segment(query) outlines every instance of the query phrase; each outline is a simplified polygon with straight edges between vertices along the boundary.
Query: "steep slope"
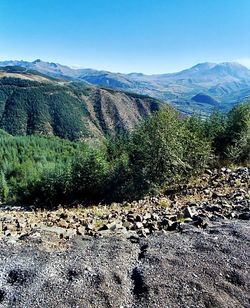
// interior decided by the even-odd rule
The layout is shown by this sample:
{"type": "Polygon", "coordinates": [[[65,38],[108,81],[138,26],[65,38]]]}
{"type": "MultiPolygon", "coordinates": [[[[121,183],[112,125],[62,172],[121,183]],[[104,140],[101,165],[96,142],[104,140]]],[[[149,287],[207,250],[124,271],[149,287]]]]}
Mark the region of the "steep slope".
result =
{"type": "Polygon", "coordinates": [[[67,82],[44,77],[44,75],[29,71],[19,70],[15,67],[12,72],[11,68],[0,69],[0,127],[12,135],[21,135],[34,134],[54,135],[72,140],[91,138],[95,137],[99,138],[107,134],[112,134],[119,131],[130,131],[144,118],[160,108],[161,103],[155,99],[144,96],[117,91],[99,88],[81,83],[67,82]]]}
{"type": "Polygon", "coordinates": [[[21,61],[8,61],[0,62],[0,66],[7,65],[18,65],[30,69],[34,69],[49,76],[66,79],[66,80],[83,81],[95,85],[116,89],[125,90],[169,101],[177,108],[183,112],[188,113],[197,112],[206,114],[212,111],[214,106],[206,102],[197,102],[191,98],[200,93],[210,96],[214,100],[218,102],[216,107],[222,110],[227,111],[235,104],[243,100],[250,95],[250,70],[243,66],[237,63],[202,63],[177,73],[156,75],[146,75],[139,73],[124,74],[90,69],[74,69],[55,63],[44,62],[39,59],[33,62],[21,61]]]}

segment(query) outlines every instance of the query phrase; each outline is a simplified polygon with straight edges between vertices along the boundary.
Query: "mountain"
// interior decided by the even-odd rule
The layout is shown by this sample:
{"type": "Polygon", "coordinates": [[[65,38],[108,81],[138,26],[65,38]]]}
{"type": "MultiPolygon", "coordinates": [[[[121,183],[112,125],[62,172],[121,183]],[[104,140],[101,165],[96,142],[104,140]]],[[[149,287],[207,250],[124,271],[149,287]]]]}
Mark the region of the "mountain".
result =
{"type": "Polygon", "coordinates": [[[60,79],[52,78],[25,67],[8,66],[0,69],[0,128],[13,135],[23,135],[36,134],[53,135],[72,140],[100,138],[107,134],[113,134],[119,131],[130,131],[144,118],[160,108],[161,104],[158,100],[145,96],[109,89],[100,88],[81,82],[71,82],[60,79]]]}
{"type": "Polygon", "coordinates": [[[176,73],[152,75],[145,75],[137,72],[128,74],[115,73],[90,69],[73,69],[69,67],[54,63],[44,62],[38,59],[32,62],[22,61],[8,61],[0,62],[0,66],[13,65],[18,65],[30,69],[36,70],[49,76],[69,80],[85,82],[89,84],[115,89],[128,91],[157,98],[171,102],[176,108],[186,113],[191,113],[195,112],[207,114],[214,109],[214,105],[206,100],[202,102],[191,99],[196,95],[201,93],[210,97],[217,102],[216,107],[224,111],[229,110],[235,104],[243,100],[250,95],[250,70],[240,64],[232,62],[218,63],[220,64],[206,62],[198,64],[188,69],[176,73]]]}
{"type": "Polygon", "coordinates": [[[210,96],[205,94],[200,93],[196,95],[191,98],[191,100],[196,102],[201,103],[207,104],[217,107],[218,103],[217,101],[210,96]]]}

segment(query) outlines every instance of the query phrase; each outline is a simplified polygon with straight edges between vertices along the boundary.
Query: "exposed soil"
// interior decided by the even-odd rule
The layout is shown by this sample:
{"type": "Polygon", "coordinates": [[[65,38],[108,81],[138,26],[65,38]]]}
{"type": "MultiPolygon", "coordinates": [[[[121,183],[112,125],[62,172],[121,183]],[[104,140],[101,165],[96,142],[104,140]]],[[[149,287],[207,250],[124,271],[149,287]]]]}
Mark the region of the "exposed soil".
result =
{"type": "Polygon", "coordinates": [[[31,237],[15,244],[0,242],[0,307],[47,307],[165,307],[250,307],[250,277],[249,273],[250,249],[250,225],[248,221],[215,223],[205,230],[190,226],[180,232],[169,232],[165,234],[156,233],[147,238],[139,239],[127,239],[123,237],[106,237],[100,238],[76,236],[68,241],[67,247],[63,244],[45,249],[42,242],[47,240],[45,234],[40,238],[31,237]]]}
{"type": "Polygon", "coordinates": [[[60,308],[77,307],[161,307],[165,308],[180,307],[216,307],[227,308],[250,307],[250,209],[249,168],[239,168],[234,171],[225,168],[215,171],[208,170],[200,179],[170,188],[163,197],[148,198],[133,203],[114,204],[110,206],[100,205],[88,208],[59,209],[55,211],[32,211],[20,208],[1,207],[0,215],[0,307],[18,308],[41,307],[47,308],[54,307],[60,308]]]}

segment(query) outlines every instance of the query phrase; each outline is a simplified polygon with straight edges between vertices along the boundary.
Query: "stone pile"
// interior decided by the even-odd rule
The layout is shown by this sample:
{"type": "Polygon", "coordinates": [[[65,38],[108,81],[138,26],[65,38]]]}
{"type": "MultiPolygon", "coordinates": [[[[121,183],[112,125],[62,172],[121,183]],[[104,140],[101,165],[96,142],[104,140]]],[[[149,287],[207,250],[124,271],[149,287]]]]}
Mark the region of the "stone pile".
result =
{"type": "Polygon", "coordinates": [[[44,232],[52,232],[62,239],[68,239],[75,235],[102,236],[107,236],[114,233],[123,235],[129,237],[145,237],[156,231],[166,232],[171,231],[182,231],[186,225],[201,228],[206,228],[211,221],[234,219],[250,220],[250,168],[239,168],[233,171],[227,168],[222,168],[219,170],[207,170],[203,176],[189,181],[189,183],[176,185],[166,190],[164,195],[156,197],[147,197],[142,200],[132,202],[114,203],[111,205],[101,205],[85,208],[82,206],[70,209],[60,208],[55,211],[45,211],[41,210],[31,211],[4,209],[0,210],[0,237],[7,239],[22,239],[35,233],[44,232]]]}

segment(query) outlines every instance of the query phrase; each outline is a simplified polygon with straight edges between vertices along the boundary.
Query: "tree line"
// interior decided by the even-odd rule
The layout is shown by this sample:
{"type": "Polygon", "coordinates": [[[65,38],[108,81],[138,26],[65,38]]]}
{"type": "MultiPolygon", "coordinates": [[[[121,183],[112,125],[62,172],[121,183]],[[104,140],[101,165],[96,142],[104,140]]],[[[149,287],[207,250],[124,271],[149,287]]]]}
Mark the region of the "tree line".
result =
{"type": "Polygon", "coordinates": [[[103,201],[108,202],[137,199],[149,194],[153,194],[161,192],[170,184],[187,178],[202,171],[208,167],[218,166],[222,164],[235,164],[250,163],[250,103],[236,105],[229,113],[225,114],[216,111],[208,118],[204,120],[197,116],[185,117],[168,105],[148,118],[130,134],[120,134],[114,137],[107,137],[105,141],[95,146],[79,142],[72,142],[53,137],[48,138],[39,136],[14,137],[0,131],[0,202],[15,202],[30,205],[42,206],[52,208],[61,204],[66,205],[78,200],[85,203],[103,201]]]}

